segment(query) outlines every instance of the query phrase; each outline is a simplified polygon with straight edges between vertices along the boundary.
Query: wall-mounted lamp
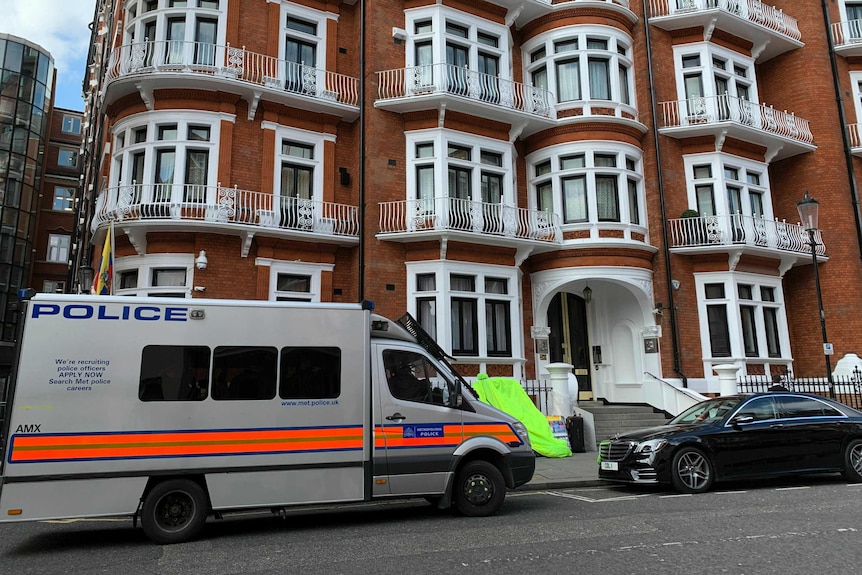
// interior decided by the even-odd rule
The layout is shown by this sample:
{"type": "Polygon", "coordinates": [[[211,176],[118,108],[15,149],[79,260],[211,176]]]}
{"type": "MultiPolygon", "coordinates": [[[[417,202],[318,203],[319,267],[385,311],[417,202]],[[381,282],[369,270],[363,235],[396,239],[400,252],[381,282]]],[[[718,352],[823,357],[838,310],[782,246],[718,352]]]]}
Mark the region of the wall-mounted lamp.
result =
{"type": "Polygon", "coordinates": [[[93,285],[94,274],[94,270],[90,265],[79,267],[78,277],[80,293],[89,293],[93,285]]]}
{"type": "Polygon", "coordinates": [[[592,298],[592,290],[587,284],[586,286],[582,292],[585,303],[590,303],[592,298]]]}
{"type": "Polygon", "coordinates": [[[205,250],[201,250],[199,256],[195,260],[195,265],[199,270],[203,270],[207,268],[208,264],[208,260],[206,256],[205,250]]]}

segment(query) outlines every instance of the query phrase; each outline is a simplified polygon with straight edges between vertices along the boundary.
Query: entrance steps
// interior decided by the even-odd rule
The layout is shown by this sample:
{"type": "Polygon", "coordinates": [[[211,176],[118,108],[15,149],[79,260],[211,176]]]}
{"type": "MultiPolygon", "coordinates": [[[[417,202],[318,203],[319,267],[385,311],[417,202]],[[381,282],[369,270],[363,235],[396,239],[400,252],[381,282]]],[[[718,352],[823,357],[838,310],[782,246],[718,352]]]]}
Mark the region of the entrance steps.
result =
{"type": "Polygon", "coordinates": [[[578,401],[578,407],[591,413],[594,419],[595,438],[597,444],[604,440],[629,431],[662,425],[670,419],[663,413],[655,411],[652,407],[645,405],[632,405],[606,404],[601,401],[578,401]]]}

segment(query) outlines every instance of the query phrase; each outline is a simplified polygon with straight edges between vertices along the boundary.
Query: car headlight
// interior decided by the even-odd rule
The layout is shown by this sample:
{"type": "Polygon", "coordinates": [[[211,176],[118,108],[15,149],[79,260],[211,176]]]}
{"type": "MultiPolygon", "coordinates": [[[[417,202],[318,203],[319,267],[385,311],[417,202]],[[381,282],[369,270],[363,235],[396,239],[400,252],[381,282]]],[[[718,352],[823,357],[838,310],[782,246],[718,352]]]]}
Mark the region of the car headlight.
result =
{"type": "Polygon", "coordinates": [[[526,427],[520,422],[516,422],[512,424],[512,426],[516,433],[523,442],[524,444],[529,446],[530,444],[529,436],[526,427]]]}
{"type": "Polygon", "coordinates": [[[667,444],[667,439],[654,439],[639,443],[635,449],[635,453],[642,453],[647,454],[657,452],[667,444]]]}

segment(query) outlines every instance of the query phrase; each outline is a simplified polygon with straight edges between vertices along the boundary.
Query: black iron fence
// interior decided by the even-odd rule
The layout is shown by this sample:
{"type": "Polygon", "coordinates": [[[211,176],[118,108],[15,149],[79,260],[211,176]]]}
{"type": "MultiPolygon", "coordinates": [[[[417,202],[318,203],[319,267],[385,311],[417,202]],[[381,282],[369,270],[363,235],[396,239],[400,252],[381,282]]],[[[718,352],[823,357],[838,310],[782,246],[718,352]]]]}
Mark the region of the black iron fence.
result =
{"type": "Polygon", "coordinates": [[[809,393],[834,399],[851,407],[862,410],[862,374],[857,373],[850,376],[833,376],[832,386],[824,377],[798,377],[790,375],[784,375],[772,377],[763,375],[754,375],[744,376],[736,382],[741,393],[750,393],[770,391],[776,386],[780,386],[788,391],[809,393]]]}
{"type": "Polygon", "coordinates": [[[549,381],[539,380],[529,380],[520,382],[523,388],[533,401],[537,408],[546,415],[549,415],[553,401],[552,395],[553,389],[549,381]]]}

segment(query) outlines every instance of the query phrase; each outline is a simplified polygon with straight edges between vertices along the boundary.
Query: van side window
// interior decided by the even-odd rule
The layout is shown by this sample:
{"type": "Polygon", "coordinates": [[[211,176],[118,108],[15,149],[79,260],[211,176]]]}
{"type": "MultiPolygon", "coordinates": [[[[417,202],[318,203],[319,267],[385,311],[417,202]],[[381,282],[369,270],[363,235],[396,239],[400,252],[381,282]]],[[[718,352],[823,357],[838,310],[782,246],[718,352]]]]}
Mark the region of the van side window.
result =
{"type": "Polygon", "coordinates": [[[212,396],[214,400],[265,400],[274,399],[276,392],[276,373],[278,354],[276,347],[252,346],[219,346],[214,349],[212,396]]]}
{"type": "Polygon", "coordinates": [[[341,349],[333,347],[284,347],[281,352],[281,377],[279,387],[279,394],[282,399],[311,399],[336,398],[340,396],[341,374],[341,349]]]}
{"type": "Polygon", "coordinates": [[[392,396],[398,399],[438,405],[448,406],[453,395],[454,386],[447,380],[441,376],[425,356],[415,352],[392,350],[383,350],[383,360],[389,389],[392,396]]]}
{"type": "Polygon", "coordinates": [[[139,392],[139,400],[144,401],[202,401],[207,397],[210,360],[210,349],[205,346],[185,346],[149,345],[144,348],[142,353],[139,392]]]}

